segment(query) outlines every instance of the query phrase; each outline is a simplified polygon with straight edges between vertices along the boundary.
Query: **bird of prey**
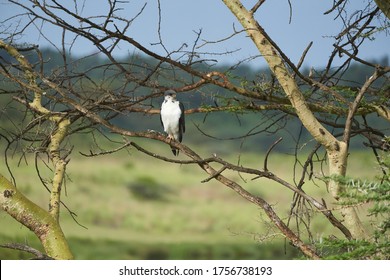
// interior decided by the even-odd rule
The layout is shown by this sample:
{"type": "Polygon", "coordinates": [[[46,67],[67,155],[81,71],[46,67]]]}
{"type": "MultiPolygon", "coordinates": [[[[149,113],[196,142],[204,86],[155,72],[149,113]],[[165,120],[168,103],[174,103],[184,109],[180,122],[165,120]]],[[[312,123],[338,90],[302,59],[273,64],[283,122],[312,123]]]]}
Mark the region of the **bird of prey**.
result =
{"type": "MultiPolygon", "coordinates": [[[[182,141],[183,135],[185,131],[185,124],[184,107],[181,102],[176,100],[176,92],[173,90],[167,90],[164,96],[164,100],[162,104],[161,109],[160,119],[163,126],[164,130],[169,136],[167,137],[170,141],[174,140],[180,142],[182,141]]],[[[175,156],[179,155],[179,150],[171,146],[172,151],[175,156]]]]}

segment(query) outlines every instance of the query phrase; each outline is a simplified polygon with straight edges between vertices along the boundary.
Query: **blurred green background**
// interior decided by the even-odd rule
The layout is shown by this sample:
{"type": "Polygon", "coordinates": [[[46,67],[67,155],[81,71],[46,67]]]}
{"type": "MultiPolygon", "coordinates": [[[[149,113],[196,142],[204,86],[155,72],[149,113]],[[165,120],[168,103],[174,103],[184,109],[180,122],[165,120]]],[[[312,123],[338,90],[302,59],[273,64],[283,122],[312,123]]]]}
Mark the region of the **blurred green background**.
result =
{"type": "MultiPolygon", "coordinates": [[[[123,139],[110,135],[117,143],[111,142],[99,134],[92,135],[80,133],[66,139],[65,147],[73,149],[67,169],[66,183],[63,188],[62,200],[69,209],[61,208],[61,224],[76,259],[290,259],[303,257],[298,251],[285,241],[280,233],[270,225],[268,219],[258,207],[246,201],[228,188],[213,180],[206,183],[200,182],[208,177],[197,165],[181,165],[158,161],[131,148],[109,155],[90,158],[82,156],[79,152],[88,154],[90,150],[96,151],[115,148],[123,144],[123,139]],[[77,215],[73,218],[69,211],[77,215]]],[[[267,113],[259,112],[233,112],[186,116],[187,128],[183,143],[189,146],[203,157],[210,157],[214,153],[228,161],[252,168],[262,169],[266,151],[281,135],[284,139],[272,152],[268,161],[269,170],[285,180],[292,182],[299,179],[301,174],[300,163],[304,162],[314,143],[294,118],[276,111],[267,113]],[[206,133],[221,139],[206,137],[206,133]],[[236,138],[250,134],[254,134],[250,137],[236,138]],[[275,126],[267,127],[275,121],[275,126]]],[[[7,160],[18,187],[25,195],[45,209],[48,208],[49,194],[38,178],[33,155],[23,156],[30,146],[21,147],[16,143],[8,152],[7,160]]],[[[223,173],[251,192],[261,196],[270,203],[284,220],[288,217],[292,193],[281,186],[266,179],[250,180],[254,177],[227,171],[223,173]]],[[[353,139],[347,175],[354,177],[372,179],[381,172],[377,167],[375,157],[368,151],[362,151],[364,139],[353,139]]],[[[0,210],[0,243],[21,242],[40,249],[39,242],[36,237],[4,212],[0,210]]],[[[29,120],[16,102],[11,103],[12,94],[0,96],[0,127],[2,133],[27,126],[29,120]]],[[[215,98],[222,100],[229,94],[211,86],[196,92],[177,95],[187,108],[214,105],[215,98]]],[[[162,132],[158,115],[151,116],[140,114],[122,114],[114,121],[117,125],[141,131],[151,129],[162,132]]],[[[313,239],[319,242],[326,236],[339,234],[318,214],[312,217],[310,226],[314,234],[313,239]]],[[[303,188],[310,195],[331,205],[325,184],[317,180],[318,185],[308,181],[303,188]]],[[[148,150],[168,157],[172,156],[169,146],[151,140],[131,139],[148,150]]],[[[252,79],[268,71],[241,66],[234,70],[235,75],[252,79]]],[[[53,175],[46,164],[49,160],[43,155],[37,160],[41,176],[49,183],[53,175]]],[[[7,249],[0,249],[0,259],[30,258],[27,254],[7,249]]],[[[352,65],[347,75],[365,78],[368,67],[356,67],[352,65]]],[[[325,152],[319,151],[314,171],[315,176],[323,176],[320,168],[326,169],[326,163],[320,163],[325,152]]],[[[0,165],[0,173],[11,179],[4,158],[0,165]]],[[[46,50],[52,58],[52,67],[56,67],[55,55],[46,50]]],[[[6,142],[0,138],[1,151],[5,149],[6,142]]],[[[152,106],[159,106],[161,99],[157,98],[152,106]]],[[[308,239],[303,230],[301,238],[308,239]]],[[[379,121],[369,116],[368,121],[379,121]]],[[[364,217],[364,222],[369,223],[369,217],[364,217]]],[[[181,154],[178,159],[187,159],[181,154]]],[[[213,163],[217,170],[221,167],[213,163]]]]}
{"type": "MultiPolygon", "coordinates": [[[[77,224],[66,209],[62,206],[61,223],[76,259],[285,259],[300,258],[301,254],[284,240],[279,232],[269,225],[267,217],[254,205],[246,201],[228,188],[213,180],[206,183],[200,182],[208,176],[195,165],[177,165],[158,161],[132,149],[116,154],[90,158],[75,154],[68,165],[66,182],[62,198],[67,207],[76,214],[77,224]]],[[[266,179],[254,180],[247,176],[227,171],[226,175],[237,181],[244,187],[268,200],[283,218],[287,217],[292,195],[282,187],[266,179]]],[[[17,186],[24,194],[47,210],[49,195],[37,178],[33,163],[30,158],[28,166],[23,162],[12,171],[17,181],[17,186]]],[[[39,242],[34,235],[3,212],[0,212],[0,243],[19,242],[40,248],[39,242]]],[[[375,159],[368,153],[356,152],[351,155],[350,173],[369,178],[376,175],[375,169],[366,166],[373,166],[375,159]]],[[[277,153],[270,155],[269,168],[284,179],[291,181],[294,156],[277,153]]],[[[334,232],[320,215],[312,218],[313,232],[317,232],[317,241],[334,232]]],[[[261,168],[264,154],[242,153],[240,159],[241,163],[253,167],[261,168]]],[[[148,148],[169,156],[170,151],[169,146],[140,140],[136,142],[148,148]]],[[[0,249],[0,259],[29,258],[27,254],[7,249],[0,249]]],[[[326,197],[326,188],[309,184],[304,189],[317,198],[326,197]]],[[[42,167],[42,176],[50,180],[50,171],[42,167]]],[[[5,166],[1,164],[0,173],[7,174],[5,166]]],[[[16,156],[10,163],[16,166],[19,160],[16,156]]],[[[227,157],[234,162],[238,160],[233,156],[227,157]]]]}

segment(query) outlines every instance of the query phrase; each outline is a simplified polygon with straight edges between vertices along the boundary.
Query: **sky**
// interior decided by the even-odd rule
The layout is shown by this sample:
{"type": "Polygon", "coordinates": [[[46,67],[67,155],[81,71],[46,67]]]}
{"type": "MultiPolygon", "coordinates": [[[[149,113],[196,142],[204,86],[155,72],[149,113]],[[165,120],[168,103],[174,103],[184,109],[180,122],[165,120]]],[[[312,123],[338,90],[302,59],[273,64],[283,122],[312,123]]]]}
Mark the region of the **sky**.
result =
{"type": "MultiPolygon", "coordinates": [[[[126,3],[121,4],[122,10],[117,13],[121,16],[127,18],[133,18],[144,8],[141,14],[135,19],[130,27],[127,35],[154,51],[162,55],[166,55],[166,50],[158,43],[160,39],[158,22],[161,20],[160,33],[164,47],[170,52],[181,49],[187,51],[191,50],[200,30],[202,31],[197,46],[203,46],[195,50],[205,53],[204,58],[215,59],[223,63],[235,64],[244,59],[259,54],[251,40],[242,32],[228,40],[218,43],[211,43],[228,37],[236,31],[242,31],[241,26],[221,0],[160,0],[161,19],[159,15],[158,1],[130,0],[126,3]],[[226,52],[230,54],[219,55],[226,52]]],[[[270,36],[293,62],[297,63],[309,42],[313,40],[313,45],[307,56],[305,65],[311,67],[320,67],[326,64],[330,54],[334,40],[331,36],[338,34],[341,30],[340,19],[335,19],[336,14],[324,15],[324,12],[332,6],[333,0],[291,0],[292,11],[287,0],[267,0],[260,8],[256,14],[256,18],[270,36]]],[[[47,25],[43,25],[44,36],[40,35],[37,30],[39,26],[30,26],[23,35],[16,40],[20,43],[25,42],[35,44],[44,47],[50,45],[44,37],[48,38],[58,46],[61,41],[61,30],[47,25]]],[[[390,36],[383,32],[372,41],[366,41],[359,54],[362,59],[379,59],[390,54],[390,36]]],[[[16,18],[10,21],[2,22],[12,15],[20,14],[20,9],[4,0],[0,0],[0,19],[3,30],[9,30],[21,26],[20,22],[27,19],[16,18]]],[[[94,16],[107,13],[107,1],[99,0],[77,1],[79,11],[86,16],[94,16]]],[[[67,35],[67,40],[73,54],[83,55],[98,51],[92,44],[78,39],[76,44],[71,45],[74,37],[67,35]]],[[[120,56],[134,53],[134,48],[128,45],[119,44],[114,54],[120,56]]],[[[351,10],[362,9],[366,6],[367,0],[348,1],[351,10]]],[[[261,67],[265,65],[264,60],[260,57],[250,61],[250,66],[261,67]]],[[[257,1],[252,0],[242,1],[247,8],[251,8],[257,1]]],[[[74,8],[73,1],[63,0],[60,3],[71,3],[70,8],[74,8]]]]}

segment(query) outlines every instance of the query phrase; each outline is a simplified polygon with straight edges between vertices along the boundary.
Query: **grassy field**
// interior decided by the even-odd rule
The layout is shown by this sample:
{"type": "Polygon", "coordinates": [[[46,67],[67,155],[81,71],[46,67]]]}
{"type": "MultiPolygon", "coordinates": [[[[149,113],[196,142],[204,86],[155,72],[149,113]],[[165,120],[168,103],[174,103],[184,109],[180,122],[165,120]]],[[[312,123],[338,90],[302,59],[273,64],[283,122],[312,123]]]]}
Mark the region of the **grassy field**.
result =
{"type": "MultiPolygon", "coordinates": [[[[196,165],[178,165],[160,162],[134,150],[101,157],[87,158],[74,154],[68,166],[66,184],[63,199],[69,209],[77,214],[77,224],[66,210],[62,207],[61,224],[77,259],[191,259],[228,258],[262,259],[286,259],[300,257],[296,250],[289,245],[284,246],[284,239],[269,225],[266,217],[256,206],[246,201],[231,190],[213,180],[207,183],[200,182],[207,177],[196,165]]],[[[282,217],[287,217],[292,195],[277,184],[264,179],[252,181],[250,177],[234,173],[225,173],[247,189],[269,200],[282,217]]],[[[28,166],[23,161],[18,168],[18,157],[11,161],[18,188],[31,199],[42,207],[47,208],[49,194],[39,181],[32,160],[28,160],[28,166]]],[[[4,212],[0,212],[0,242],[20,242],[38,246],[38,242],[35,236],[10,218],[4,212]]],[[[372,177],[379,171],[366,166],[374,166],[374,158],[367,154],[357,153],[351,156],[350,173],[365,177],[372,177]]],[[[269,169],[292,183],[292,173],[293,157],[274,153],[269,160],[269,169]]],[[[318,234],[317,239],[334,232],[319,216],[313,219],[312,226],[318,234]]],[[[252,167],[261,168],[263,163],[261,155],[241,154],[241,163],[252,167]]],[[[306,191],[317,198],[327,198],[326,188],[307,184],[306,191]]],[[[26,257],[18,253],[0,248],[1,259],[26,257]]],[[[50,171],[41,163],[42,176],[50,180],[50,171]]],[[[166,145],[160,146],[153,145],[151,149],[162,149],[169,156],[169,149],[166,145]]],[[[5,166],[1,166],[0,173],[8,175],[5,166]]],[[[238,158],[230,157],[234,161],[238,158]]]]}

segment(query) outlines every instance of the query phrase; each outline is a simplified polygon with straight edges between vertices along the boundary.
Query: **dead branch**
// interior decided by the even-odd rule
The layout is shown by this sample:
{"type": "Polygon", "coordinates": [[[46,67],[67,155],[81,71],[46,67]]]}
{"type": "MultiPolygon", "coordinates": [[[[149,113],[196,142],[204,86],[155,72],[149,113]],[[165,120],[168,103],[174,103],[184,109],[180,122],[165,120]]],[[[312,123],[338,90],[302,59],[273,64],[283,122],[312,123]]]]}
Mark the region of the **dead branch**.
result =
{"type": "Polygon", "coordinates": [[[6,244],[0,244],[0,247],[5,248],[21,251],[29,253],[34,255],[35,256],[34,260],[52,260],[54,259],[47,255],[32,247],[25,244],[15,243],[8,243],[6,244]]]}

